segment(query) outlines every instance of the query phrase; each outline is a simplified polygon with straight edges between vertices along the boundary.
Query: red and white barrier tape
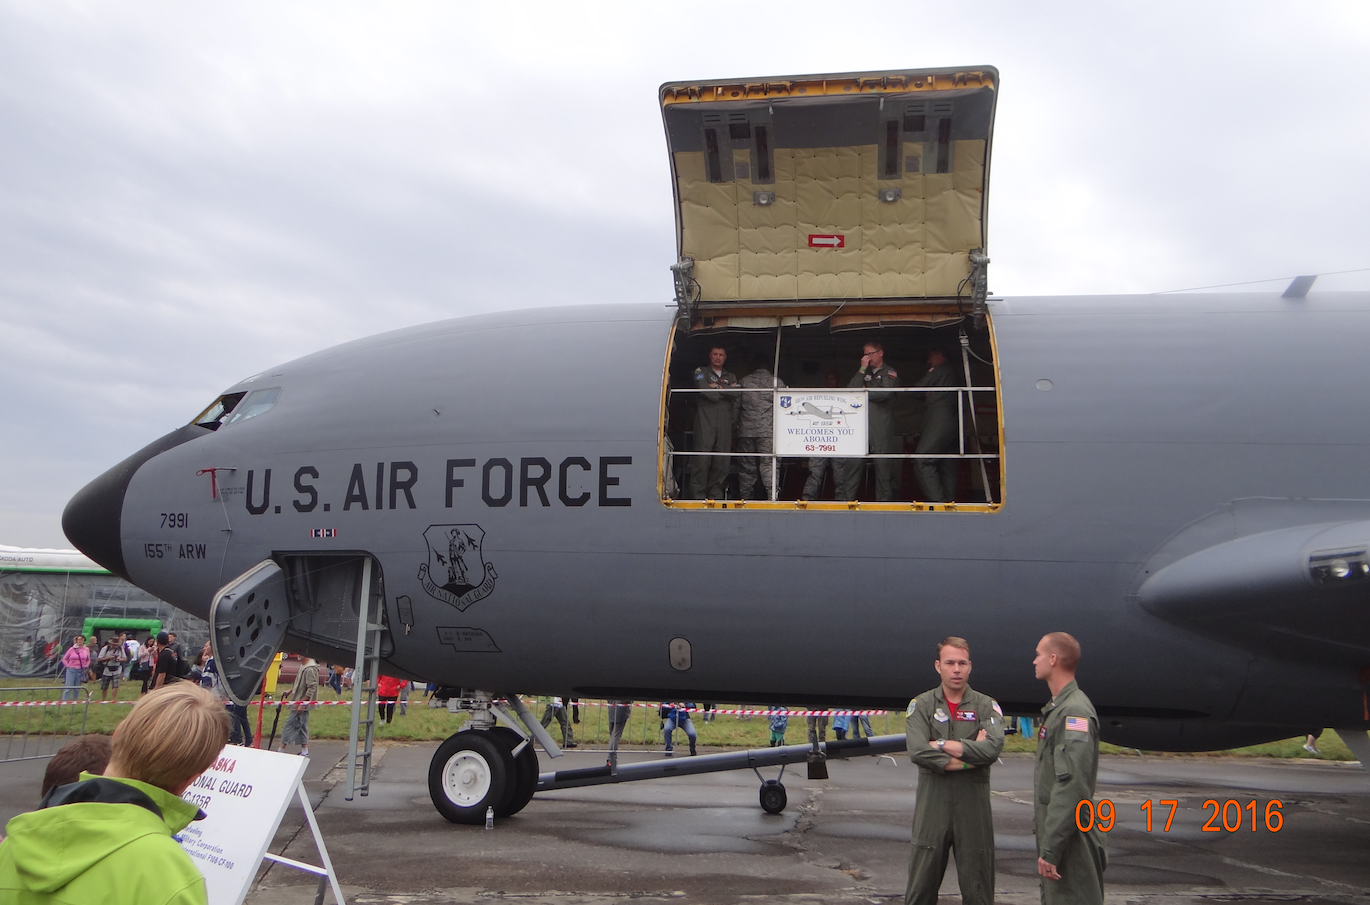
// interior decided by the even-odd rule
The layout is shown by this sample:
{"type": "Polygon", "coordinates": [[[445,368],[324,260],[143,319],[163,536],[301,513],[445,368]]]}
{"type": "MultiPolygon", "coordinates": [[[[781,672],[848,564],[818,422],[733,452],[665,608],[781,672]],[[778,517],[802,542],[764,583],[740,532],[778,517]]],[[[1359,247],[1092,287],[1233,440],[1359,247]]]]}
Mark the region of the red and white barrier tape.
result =
{"type": "MultiPolygon", "coordinates": [[[[841,709],[823,710],[756,709],[748,708],[715,708],[687,707],[671,708],[669,704],[634,701],[630,706],[646,709],[657,709],[663,707],[680,710],[689,713],[706,713],[747,716],[825,717],[832,716],[879,716],[887,714],[891,711],[870,709],[864,710],[841,709]]],[[[46,701],[14,701],[0,702],[0,708],[37,707],[75,705],[133,705],[136,701],[105,700],[101,701],[50,700],[46,701]]],[[[275,704],[280,706],[307,703],[312,707],[327,706],[351,706],[351,700],[320,701],[300,701],[267,699],[265,705],[275,704]]],[[[592,707],[621,706],[611,705],[604,701],[579,701],[577,706],[592,707]]],[[[264,703],[255,699],[249,706],[256,706],[264,703]]],[[[538,701],[524,701],[535,706],[538,701]]]]}

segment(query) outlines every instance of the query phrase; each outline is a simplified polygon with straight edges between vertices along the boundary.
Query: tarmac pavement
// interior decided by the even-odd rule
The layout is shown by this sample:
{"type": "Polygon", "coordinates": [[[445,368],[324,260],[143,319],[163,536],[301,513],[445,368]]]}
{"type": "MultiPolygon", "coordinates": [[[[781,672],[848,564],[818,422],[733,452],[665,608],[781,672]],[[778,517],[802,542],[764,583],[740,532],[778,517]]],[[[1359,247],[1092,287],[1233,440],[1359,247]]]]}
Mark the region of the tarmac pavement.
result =
{"type": "MultiPolygon", "coordinates": [[[[535,905],[598,905],[624,902],[892,902],[902,898],[917,776],[907,759],[863,757],[829,762],[830,780],[808,781],[802,765],[783,774],[790,801],[782,815],[766,815],[757,804],[758,781],[748,770],[540,793],[520,814],[498,821],[495,829],[451,825],[437,814],[428,797],[426,775],[437,742],[378,747],[371,795],[345,803],[340,782],[344,743],[315,741],[305,781],[348,902],[420,905],[508,900],[535,905]]],[[[1117,825],[1109,834],[1108,900],[1116,903],[1285,902],[1370,904],[1370,776],[1357,766],[1325,762],[1223,758],[1106,756],[1102,759],[1098,794],[1117,805],[1117,825]],[[1204,832],[1204,823],[1229,799],[1241,806],[1241,830],[1204,832]],[[1274,797],[1282,801],[1280,830],[1266,829],[1265,808],[1274,797]],[[1168,810],[1161,798],[1179,802],[1170,831],[1163,829],[1168,810]],[[1152,800],[1153,828],[1147,832],[1141,803],[1152,800]],[[1257,830],[1251,830],[1250,801],[1257,802],[1257,830]]],[[[1023,905],[1039,901],[1032,831],[1032,757],[1010,754],[993,771],[998,902],[1023,905]]],[[[308,875],[276,864],[262,869],[248,904],[302,905],[313,902],[317,882],[308,875]]],[[[35,806],[44,761],[0,765],[0,819],[35,806]]],[[[320,863],[299,806],[290,806],[271,850],[299,860],[320,863]]],[[[581,748],[554,762],[558,770],[602,765],[605,755],[581,748]]],[[[953,866],[940,892],[947,902],[960,901],[953,866]]],[[[660,755],[631,750],[621,755],[624,763],[660,755]]],[[[1235,822],[1236,807],[1228,806],[1229,827],[1235,822]]]]}

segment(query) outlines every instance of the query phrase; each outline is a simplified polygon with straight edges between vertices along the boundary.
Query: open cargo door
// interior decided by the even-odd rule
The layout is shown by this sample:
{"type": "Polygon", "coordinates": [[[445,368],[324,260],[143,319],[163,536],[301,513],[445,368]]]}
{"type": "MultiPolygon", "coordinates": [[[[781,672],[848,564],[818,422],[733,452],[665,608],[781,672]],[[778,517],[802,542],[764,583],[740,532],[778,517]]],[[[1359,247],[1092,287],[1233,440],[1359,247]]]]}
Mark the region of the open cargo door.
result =
{"type": "Polygon", "coordinates": [[[677,235],[677,261],[672,267],[680,316],[672,333],[663,390],[660,487],[663,504],[672,507],[996,512],[1002,503],[1003,440],[998,370],[987,300],[987,192],[998,75],[992,66],[757,79],[666,83],[659,94],[670,155],[677,235]]]}
{"type": "Polygon", "coordinates": [[[986,288],[986,197],[998,75],[993,67],[792,77],[784,79],[667,83],[659,89],[671,160],[677,231],[676,291],[683,315],[738,306],[858,300],[866,302],[958,301],[982,313],[986,288]]]}

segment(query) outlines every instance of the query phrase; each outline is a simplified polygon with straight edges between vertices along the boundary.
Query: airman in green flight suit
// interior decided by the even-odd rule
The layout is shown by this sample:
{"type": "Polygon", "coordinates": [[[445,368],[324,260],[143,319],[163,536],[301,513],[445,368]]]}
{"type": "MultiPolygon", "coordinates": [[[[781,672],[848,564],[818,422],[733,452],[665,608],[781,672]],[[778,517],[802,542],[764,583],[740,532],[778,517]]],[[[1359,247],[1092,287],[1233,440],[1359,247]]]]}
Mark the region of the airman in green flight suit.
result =
{"type": "Polygon", "coordinates": [[[905,724],[909,756],[920,772],[912,836],[912,849],[905,898],[906,905],[935,905],[950,853],[954,848],[963,905],[993,905],[995,888],[995,850],[990,797],[990,766],[999,758],[1004,742],[1005,717],[995,700],[968,687],[971,665],[968,641],[950,636],[939,642],[935,666],[942,684],[910,701],[905,724]]]}
{"type": "Polygon", "coordinates": [[[1098,768],[1098,718],[1092,703],[1076,684],[1075,673],[1080,657],[1080,644],[1068,633],[1056,632],[1044,636],[1037,646],[1034,667],[1036,677],[1047,682],[1053,698],[1042,710],[1045,718],[1039,731],[1035,773],[1034,822],[1043,905],[1102,905],[1104,899],[1103,874],[1108,862],[1103,836],[1096,821],[1087,833],[1078,828],[1076,810],[1082,800],[1093,800],[1098,768]]]}
{"type": "MultiPolygon", "coordinates": [[[[737,388],[739,383],[735,375],[723,368],[728,355],[722,346],[713,346],[710,351],[710,360],[707,366],[696,368],[692,377],[692,388],[705,391],[696,394],[697,402],[694,425],[694,443],[696,451],[730,453],[732,445],[732,427],[741,403],[741,394],[716,392],[737,388]]],[[[729,458],[725,456],[691,456],[688,470],[688,499],[721,499],[729,469],[729,458]]]]}
{"type": "MultiPolygon", "coordinates": [[[[864,343],[860,368],[848,384],[849,388],[864,388],[868,390],[867,424],[869,451],[874,454],[899,452],[898,441],[894,431],[894,394],[880,390],[899,386],[898,373],[884,363],[884,347],[877,342],[864,343]]],[[[873,460],[876,481],[875,496],[877,501],[886,502],[895,500],[901,460],[880,458],[873,460]]],[[[844,460],[842,470],[840,484],[836,489],[839,500],[855,501],[864,475],[864,460],[859,458],[844,460]]]]}

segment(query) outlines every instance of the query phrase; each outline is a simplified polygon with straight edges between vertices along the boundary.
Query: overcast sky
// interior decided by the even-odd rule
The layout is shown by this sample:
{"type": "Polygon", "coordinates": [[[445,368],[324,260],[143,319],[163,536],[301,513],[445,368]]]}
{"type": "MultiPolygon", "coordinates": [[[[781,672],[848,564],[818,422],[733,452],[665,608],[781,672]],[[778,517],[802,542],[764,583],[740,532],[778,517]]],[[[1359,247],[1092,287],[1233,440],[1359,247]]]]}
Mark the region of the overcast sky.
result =
{"type": "MultiPolygon", "coordinates": [[[[321,348],[383,330],[482,311],[601,301],[669,302],[674,242],[669,175],[655,89],[669,80],[992,64],[1002,71],[988,213],[991,290],[998,295],[1147,292],[1370,267],[1370,124],[1365,97],[1370,7],[1363,3],[1099,3],[647,3],[389,4],[303,3],[68,3],[0,1],[0,544],[66,547],[59,514],[74,491],[115,462],[193,416],[236,379],[321,348]]],[[[1314,291],[1370,288],[1370,273],[1321,278],[1314,291]]]]}

